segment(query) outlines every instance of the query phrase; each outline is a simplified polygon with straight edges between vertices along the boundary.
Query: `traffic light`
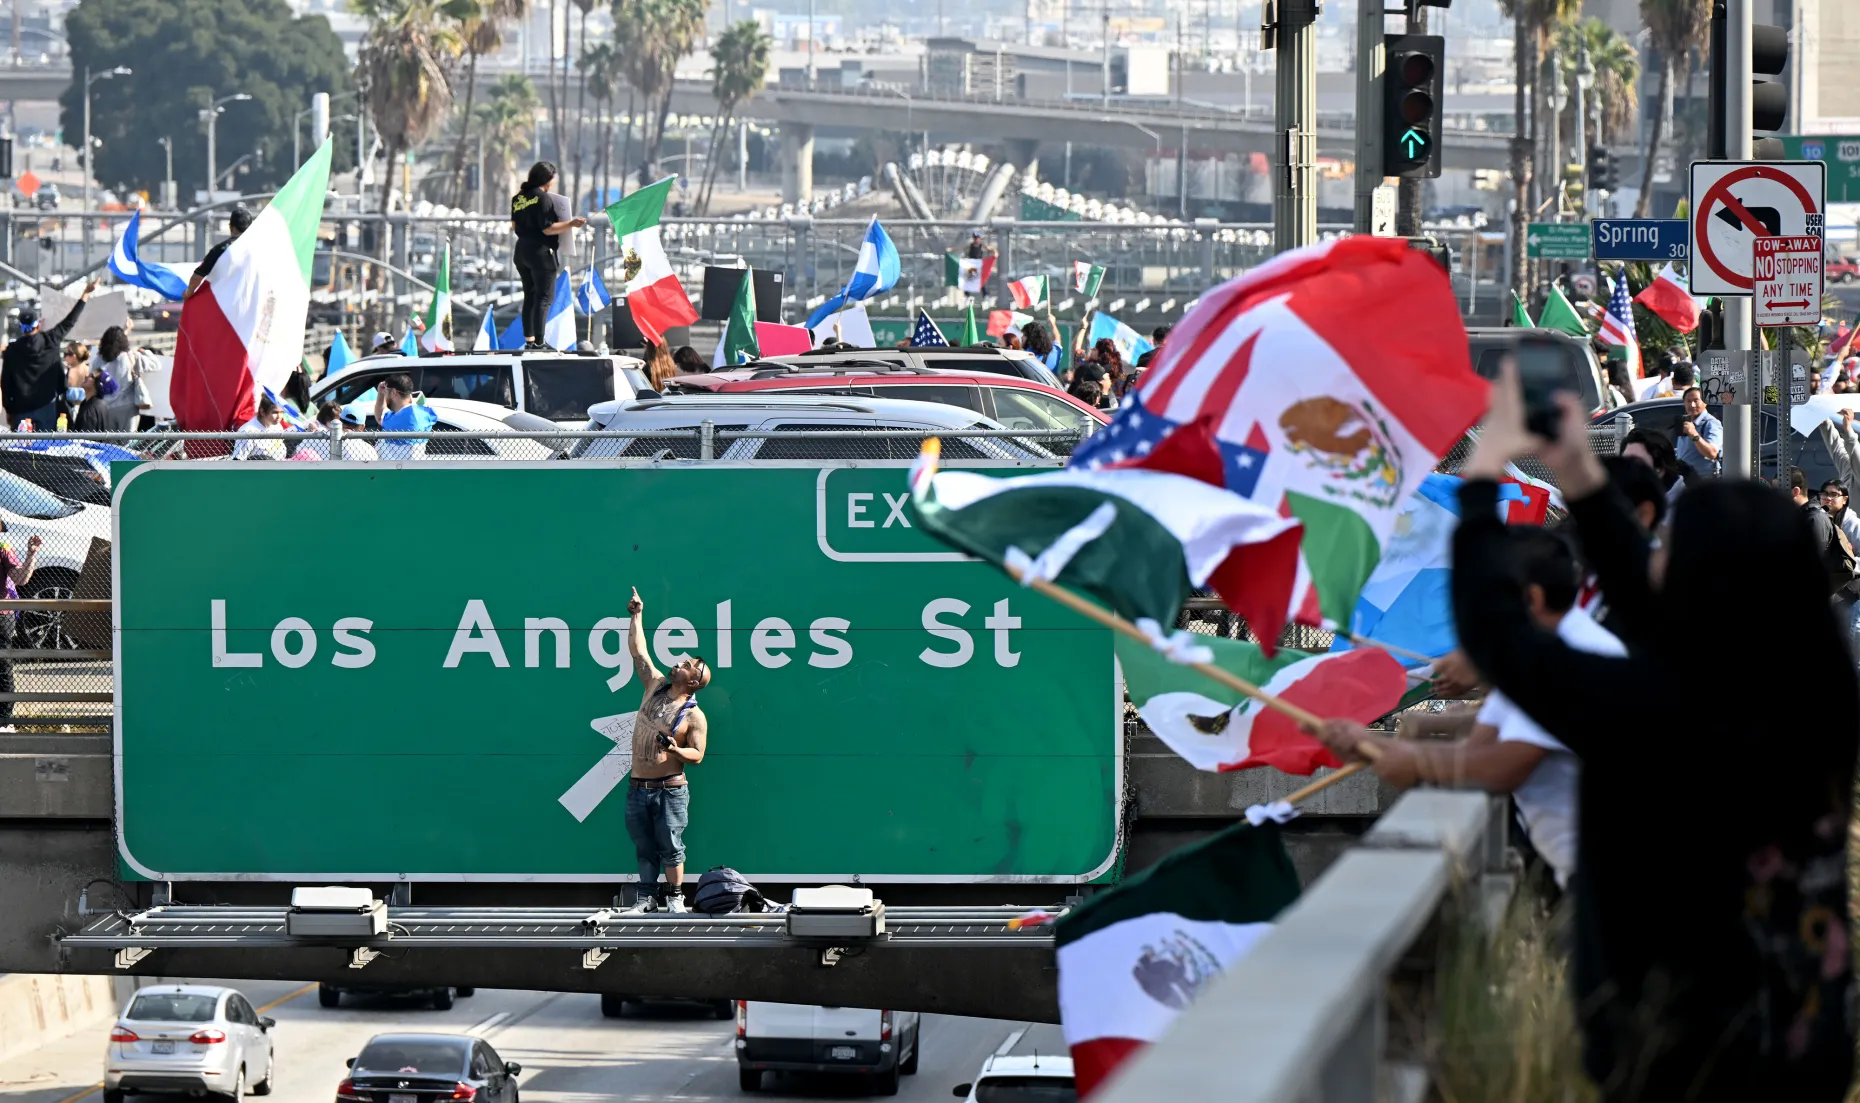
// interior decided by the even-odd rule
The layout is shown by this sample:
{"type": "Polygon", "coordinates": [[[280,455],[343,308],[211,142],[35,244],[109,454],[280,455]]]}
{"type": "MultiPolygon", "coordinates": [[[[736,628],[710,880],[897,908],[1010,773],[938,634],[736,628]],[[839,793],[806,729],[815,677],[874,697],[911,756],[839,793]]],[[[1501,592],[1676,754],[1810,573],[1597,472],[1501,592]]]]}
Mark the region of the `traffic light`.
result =
{"type": "Polygon", "coordinates": [[[0,137],[0,179],[10,180],[14,174],[14,139],[11,135],[0,137]]]}
{"type": "MultiPolygon", "coordinates": [[[[1761,79],[1780,76],[1789,63],[1790,47],[1785,27],[1754,23],[1751,28],[1751,67],[1753,78],[1750,99],[1751,129],[1757,133],[1771,133],[1782,129],[1788,119],[1788,89],[1781,81],[1761,79]]],[[[1728,8],[1726,0],[1713,0],[1708,49],[1710,62],[1707,159],[1729,160],[1726,120],[1726,84],[1729,73],[1728,8]]],[[[1752,158],[1762,160],[1781,159],[1784,146],[1778,139],[1753,136],[1752,158]]]]}
{"type": "Polygon", "coordinates": [[[1383,152],[1385,175],[1407,178],[1437,178],[1442,174],[1439,149],[1442,75],[1444,68],[1444,38],[1436,35],[1386,35],[1385,40],[1386,65],[1383,78],[1384,121],[1383,152]]]}
{"type": "Polygon", "coordinates": [[[1587,154],[1588,184],[1591,191],[1612,192],[1618,190],[1620,166],[1614,161],[1605,147],[1598,144],[1590,146],[1587,154]]]}

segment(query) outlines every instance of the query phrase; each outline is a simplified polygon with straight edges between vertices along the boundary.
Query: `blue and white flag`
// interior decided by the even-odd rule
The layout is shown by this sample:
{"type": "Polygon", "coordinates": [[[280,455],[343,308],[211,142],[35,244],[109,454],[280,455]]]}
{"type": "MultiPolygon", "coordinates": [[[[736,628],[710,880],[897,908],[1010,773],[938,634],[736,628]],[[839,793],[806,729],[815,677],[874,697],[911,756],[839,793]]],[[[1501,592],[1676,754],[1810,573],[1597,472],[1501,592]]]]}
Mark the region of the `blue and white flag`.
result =
{"type": "MultiPolygon", "coordinates": [[[[472,348],[474,352],[496,351],[500,346],[495,326],[494,313],[487,303],[472,348]]],[[[520,330],[520,318],[516,321],[520,330]]]]}
{"type": "MultiPolygon", "coordinates": [[[[1384,545],[1382,558],[1363,587],[1350,620],[1349,634],[1339,633],[1332,650],[1351,650],[1350,634],[1431,657],[1442,657],[1458,647],[1451,595],[1451,542],[1459,520],[1460,477],[1430,473],[1400,510],[1392,535],[1384,545]]],[[[1425,664],[1399,653],[1396,660],[1411,668],[1425,664]]]]}
{"type": "Polygon", "coordinates": [[[324,375],[325,380],[339,374],[354,362],[356,358],[342,333],[338,331],[332,340],[324,375]]]}
{"type": "Polygon", "coordinates": [[[263,396],[271,401],[280,410],[282,423],[292,431],[307,432],[317,428],[315,420],[296,407],[294,403],[276,394],[270,387],[262,389],[263,396]]]}
{"type": "Polygon", "coordinates": [[[814,329],[827,317],[849,303],[864,301],[891,289],[899,279],[901,270],[900,255],[888,235],[875,216],[865,235],[852,276],[842,291],[825,302],[811,314],[806,323],[807,328],[814,329]]]}
{"type": "Polygon", "coordinates": [[[524,344],[524,334],[520,315],[510,323],[499,337],[495,346],[498,351],[514,351],[521,350],[524,344]]]}
{"type": "Polygon", "coordinates": [[[1126,365],[1133,365],[1140,356],[1154,348],[1154,344],[1128,325],[1107,314],[1101,312],[1094,314],[1088,338],[1090,344],[1095,345],[1098,340],[1109,338],[1117,348],[1126,365]]]}
{"type": "Polygon", "coordinates": [[[110,270],[117,279],[125,283],[155,291],[170,300],[182,300],[186,295],[188,279],[170,266],[153,262],[140,262],[138,254],[140,209],[132,215],[114,247],[109,262],[110,270]]]}
{"type": "Polygon", "coordinates": [[[613,301],[604,284],[596,268],[590,267],[576,291],[576,305],[582,314],[590,317],[609,307],[613,301]]]}
{"type": "Polygon", "coordinates": [[[400,354],[410,357],[417,357],[420,351],[418,335],[410,325],[405,333],[399,348],[400,354]]]}
{"type": "Polygon", "coordinates": [[[563,268],[558,274],[549,313],[545,321],[543,343],[552,348],[564,351],[573,349],[578,342],[574,313],[570,277],[567,269],[563,268]]]}
{"type": "Polygon", "coordinates": [[[80,459],[106,480],[111,477],[111,462],[138,462],[144,458],[134,452],[116,445],[84,440],[34,440],[10,441],[0,446],[8,449],[33,452],[43,455],[68,457],[80,459]]]}
{"type": "Polygon", "coordinates": [[[949,342],[924,310],[920,309],[910,342],[912,347],[949,347],[949,342]]]}

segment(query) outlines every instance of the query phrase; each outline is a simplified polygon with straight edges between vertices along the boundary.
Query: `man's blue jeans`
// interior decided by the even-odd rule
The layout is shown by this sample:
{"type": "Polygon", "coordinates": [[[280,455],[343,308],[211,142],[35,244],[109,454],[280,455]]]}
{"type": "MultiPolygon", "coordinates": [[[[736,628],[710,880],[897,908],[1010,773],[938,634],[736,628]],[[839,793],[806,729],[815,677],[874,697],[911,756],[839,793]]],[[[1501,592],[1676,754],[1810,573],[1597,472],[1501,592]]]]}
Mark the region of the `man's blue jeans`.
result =
{"type": "Polygon", "coordinates": [[[639,898],[643,900],[649,894],[658,895],[657,885],[662,866],[681,866],[686,858],[681,838],[689,820],[689,784],[669,789],[630,787],[627,795],[625,815],[626,826],[635,848],[639,873],[639,898]]]}

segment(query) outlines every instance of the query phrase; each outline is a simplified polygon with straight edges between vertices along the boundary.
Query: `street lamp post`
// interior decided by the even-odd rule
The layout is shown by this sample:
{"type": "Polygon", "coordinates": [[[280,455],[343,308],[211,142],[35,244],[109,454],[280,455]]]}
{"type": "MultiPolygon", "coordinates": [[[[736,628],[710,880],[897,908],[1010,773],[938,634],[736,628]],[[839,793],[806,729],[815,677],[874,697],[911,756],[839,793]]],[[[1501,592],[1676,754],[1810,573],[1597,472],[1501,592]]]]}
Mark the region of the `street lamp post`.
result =
{"type": "Polygon", "coordinates": [[[1564,183],[1563,157],[1560,146],[1560,121],[1568,100],[1568,93],[1557,54],[1552,50],[1545,59],[1544,74],[1548,88],[1547,102],[1550,109],[1548,143],[1550,178],[1550,189],[1555,198],[1554,221],[1561,221],[1564,183]]]}
{"type": "Polygon", "coordinates": [[[211,202],[217,179],[217,119],[226,103],[252,100],[252,95],[245,93],[236,93],[213,100],[203,114],[208,130],[207,157],[208,161],[207,190],[208,202],[211,202]]]}
{"type": "MultiPolygon", "coordinates": [[[[301,167],[301,123],[304,117],[312,114],[318,109],[314,102],[312,106],[296,113],[293,120],[293,168],[301,167]]],[[[330,103],[358,96],[359,90],[330,97],[330,103]]],[[[348,120],[353,120],[355,116],[347,115],[335,117],[329,121],[333,123],[348,120]]]]}
{"type": "Polygon", "coordinates": [[[92,189],[91,182],[93,178],[91,126],[91,87],[97,81],[121,75],[129,75],[133,72],[131,68],[120,66],[95,74],[86,66],[84,72],[83,121],[83,210],[88,213],[92,207],[92,189]]]}
{"type": "Polygon", "coordinates": [[[172,138],[168,136],[158,137],[157,142],[163,146],[165,153],[165,173],[162,196],[164,205],[170,209],[176,209],[178,205],[176,199],[173,169],[173,157],[172,138]]]}
{"type": "MultiPolygon", "coordinates": [[[[1577,89],[1577,97],[1574,130],[1575,153],[1578,163],[1582,165],[1586,176],[1588,166],[1586,124],[1589,94],[1594,85],[1596,73],[1588,46],[1584,45],[1580,48],[1575,76],[1577,89]]],[[[1590,209],[1590,191],[1585,178],[1583,192],[1583,207],[1586,214],[1590,209]]]]}

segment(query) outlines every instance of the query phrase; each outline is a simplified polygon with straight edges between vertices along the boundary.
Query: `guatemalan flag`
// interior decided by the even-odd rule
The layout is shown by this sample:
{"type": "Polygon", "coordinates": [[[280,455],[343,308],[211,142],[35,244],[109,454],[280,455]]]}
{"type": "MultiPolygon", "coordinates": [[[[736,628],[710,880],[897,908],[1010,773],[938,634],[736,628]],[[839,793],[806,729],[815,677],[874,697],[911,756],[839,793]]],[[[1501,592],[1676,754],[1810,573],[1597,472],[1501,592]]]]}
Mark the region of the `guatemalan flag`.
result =
{"type": "MultiPolygon", "coordinates": [[[[500,347],[496,330],[494,314],[489,305],[486,305],[473,345],[473,352],[495,351],[500,347]]],[[[517,322],[520,328],[520,317],[517,322]]]]}
{"type": "Polygon", "coordinates": [[[859,252],[852,277],[840,293],[829,299],[812,313],[806,323],[808,329],[816,328],[830,315],[849,303],[861,302],[891,289],[899,279],[901,270],[900,256],[888,234],[875,216],[869,226],[859,252]]]}
{"type": "Polygon", "coordinates": [[[124,231],[115,244],[109,262],[110,271],[121,282],[155,291],[170,300],[180,301],[185,298],[188,280],[171,266],[153,262],[144,262],[139,259],[138,253],[140,209],[131,216],[124,231]]]}
{"type": "Polygon", "coordinates": [[[328,187],[332,145],[326,140],[239,237],[232,241],[198,292],[185,300],[177,336],[170,395],[177,428],[186,431],[233,431],[254,417],[257,396],[265,389],[279,390],[301,363],[316,237],[328,187]]]}
{"type": "Polygon", "coordinates": [[[564,351],[573,349],[578,341],[573,308],[574,302],[568,270],[564,268],[559,271],[549,312],[545,320],[543,340],[546,345],[557,350],[564,351]]]}

